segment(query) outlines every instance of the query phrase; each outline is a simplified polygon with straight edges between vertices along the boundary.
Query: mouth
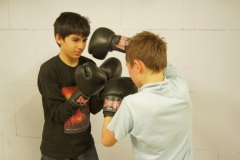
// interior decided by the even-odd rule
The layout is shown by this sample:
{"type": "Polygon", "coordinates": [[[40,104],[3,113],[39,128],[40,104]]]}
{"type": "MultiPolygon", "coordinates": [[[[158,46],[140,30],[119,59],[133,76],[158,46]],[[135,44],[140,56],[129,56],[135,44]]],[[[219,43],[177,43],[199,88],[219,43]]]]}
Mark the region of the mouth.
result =
{"type": "Polygon", "coordinates": [[[83,53],[81,52],[76,52],[76,55],[79,56],[83,53]]]}

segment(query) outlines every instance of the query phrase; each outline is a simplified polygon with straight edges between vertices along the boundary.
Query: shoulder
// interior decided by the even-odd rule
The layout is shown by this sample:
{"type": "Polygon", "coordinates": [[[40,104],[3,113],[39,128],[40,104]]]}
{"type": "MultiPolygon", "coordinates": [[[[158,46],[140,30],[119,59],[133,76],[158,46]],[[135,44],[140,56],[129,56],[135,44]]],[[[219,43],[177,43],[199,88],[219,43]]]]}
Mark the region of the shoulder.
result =
{"type": "Polygon", "coordinates": [[[52,73],[55,69],[56,71],[56,69],[58,65],[57,66],[58,61],[57,63],[58,59],[58,56],[55,56],[51,58],[43,63],[40,67],[40,68],[39,74],[43,74],[52,73]]]}
{"type": "Polygon", "coordinates": [[[122,105],[124,105],[128,107],[133,106],[135,106],[138,102],[142,103],[140,101],[143,99],[141,98],[145,99],[142,97],[142,93],[138,92],[139,93],[132,94],[125,97],[124,98],[122,102],[122,105]]]}
{"type": "Polygon", "coordinates": [[[79,64],[83,64],[87,62],[88,62],[92,63],[96,65],[96,63],[91,59],[84,56],[81,56],[79,60],[79,64]]]}

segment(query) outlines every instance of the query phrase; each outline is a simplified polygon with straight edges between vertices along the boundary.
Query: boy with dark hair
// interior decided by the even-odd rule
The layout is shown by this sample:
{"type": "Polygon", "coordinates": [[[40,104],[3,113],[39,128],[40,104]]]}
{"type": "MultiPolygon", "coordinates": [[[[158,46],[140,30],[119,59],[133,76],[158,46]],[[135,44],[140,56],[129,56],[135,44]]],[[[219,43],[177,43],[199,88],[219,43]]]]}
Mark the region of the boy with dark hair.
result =
{"type": "Polygon", "coordinates": [[[42,64],[38,76],[38,85],[39,91],[42,97],[42,102],[44,113],[44,126],[42,135],[41,150],[42,155],[41,160],[98,160],[98,156],[96,150],[93,138],[91,132],[90,113],[95,114],[101,110],[104,102],[97,95],[98,92],[103,89],[103,85],[110,79],[116,77],[120,77],[122,69],[120,61],[115,58],[110,58],[97,67],[94,61],[81,55],[85,48],[88,37],[90,33],[89,19],[77,13],[68,12],[64,12],[57,18],[54,24],[54,34],[56,41],[60,48],[60,53],[42,64]]]}
{"type": "MultiPolygon", "coordinates": [[[[121,102],[120,107],[111,107],[115,109],[109,114],[111,106],[103,107],[103,113],[105,118],[104,121],[102,133],[102,144],[108,147],[112,146],[118,141],[122,139],[128,134],[130,134],[135,156],[135,159],[142,160],[192,160],[193,158],[191,137],[192,133],[192,106],[189,94],[188,85],[184,77],[171,65],[167,61],[167,49],[166,42],[161,38],[159,36],[147,31],[143,31],[129,39],[125,52],[126,52],[126,64],[131,78],[138,88],[138,92],[134,94],[125,97],[121,102]]],[[[96,48],[100,50],[102,48],[96,48]]],[[[93,40],[98,41],[98,39],[93,40]]]]}

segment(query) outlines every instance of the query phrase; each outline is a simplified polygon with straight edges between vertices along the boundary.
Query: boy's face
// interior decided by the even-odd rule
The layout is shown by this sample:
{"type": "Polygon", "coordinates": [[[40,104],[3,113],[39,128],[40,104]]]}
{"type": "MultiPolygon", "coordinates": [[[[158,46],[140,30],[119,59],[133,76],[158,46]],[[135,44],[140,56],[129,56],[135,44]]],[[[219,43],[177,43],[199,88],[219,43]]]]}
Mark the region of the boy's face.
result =
{"type": "Polygon", "coordinates": [[[66,57],[72,59],[78,59],[81,55],[86,47],[87,37],[84,37],[80,35],[72,34],[68,36],[64,39],[61,38],[60,35],[57,34],[56,37],[56,41],[60,44],[60,48],[61,48],[60,54],[62,54],[66,57]]]}

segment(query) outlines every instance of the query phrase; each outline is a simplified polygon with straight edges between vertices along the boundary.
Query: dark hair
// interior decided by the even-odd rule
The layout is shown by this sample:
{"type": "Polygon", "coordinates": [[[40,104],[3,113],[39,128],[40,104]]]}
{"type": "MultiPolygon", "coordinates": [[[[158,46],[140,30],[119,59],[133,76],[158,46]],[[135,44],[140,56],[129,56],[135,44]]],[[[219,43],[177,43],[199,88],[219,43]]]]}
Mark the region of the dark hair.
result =
{"type": "Polygon", "coordinates": [[[54,23],[54,36],[57,34],[59,34],[63,40],[68,36],[72,34],[82,35],[84,37],[88,37],[90,33],[90,26],[89,24],[90,22],[88,18],[80,15],[81,14],[70,12],[64,12],[60,14],[60,15],[56,20],[54,23]]]}
{"type": "Polygon", "coordinates": [[[147,67],[153,71],[158,73],[159,72],[165,68],[166,68],[167,64],[167,49],[166,42],[161,38],[159,36],[147,31],[142,31],[144,32],[139,33],[134,36],[129,40],[129,44],[126,50],[126,60],[132,67],[134,63],[134,60],[141,60],[145,65],[147,67]]]}

